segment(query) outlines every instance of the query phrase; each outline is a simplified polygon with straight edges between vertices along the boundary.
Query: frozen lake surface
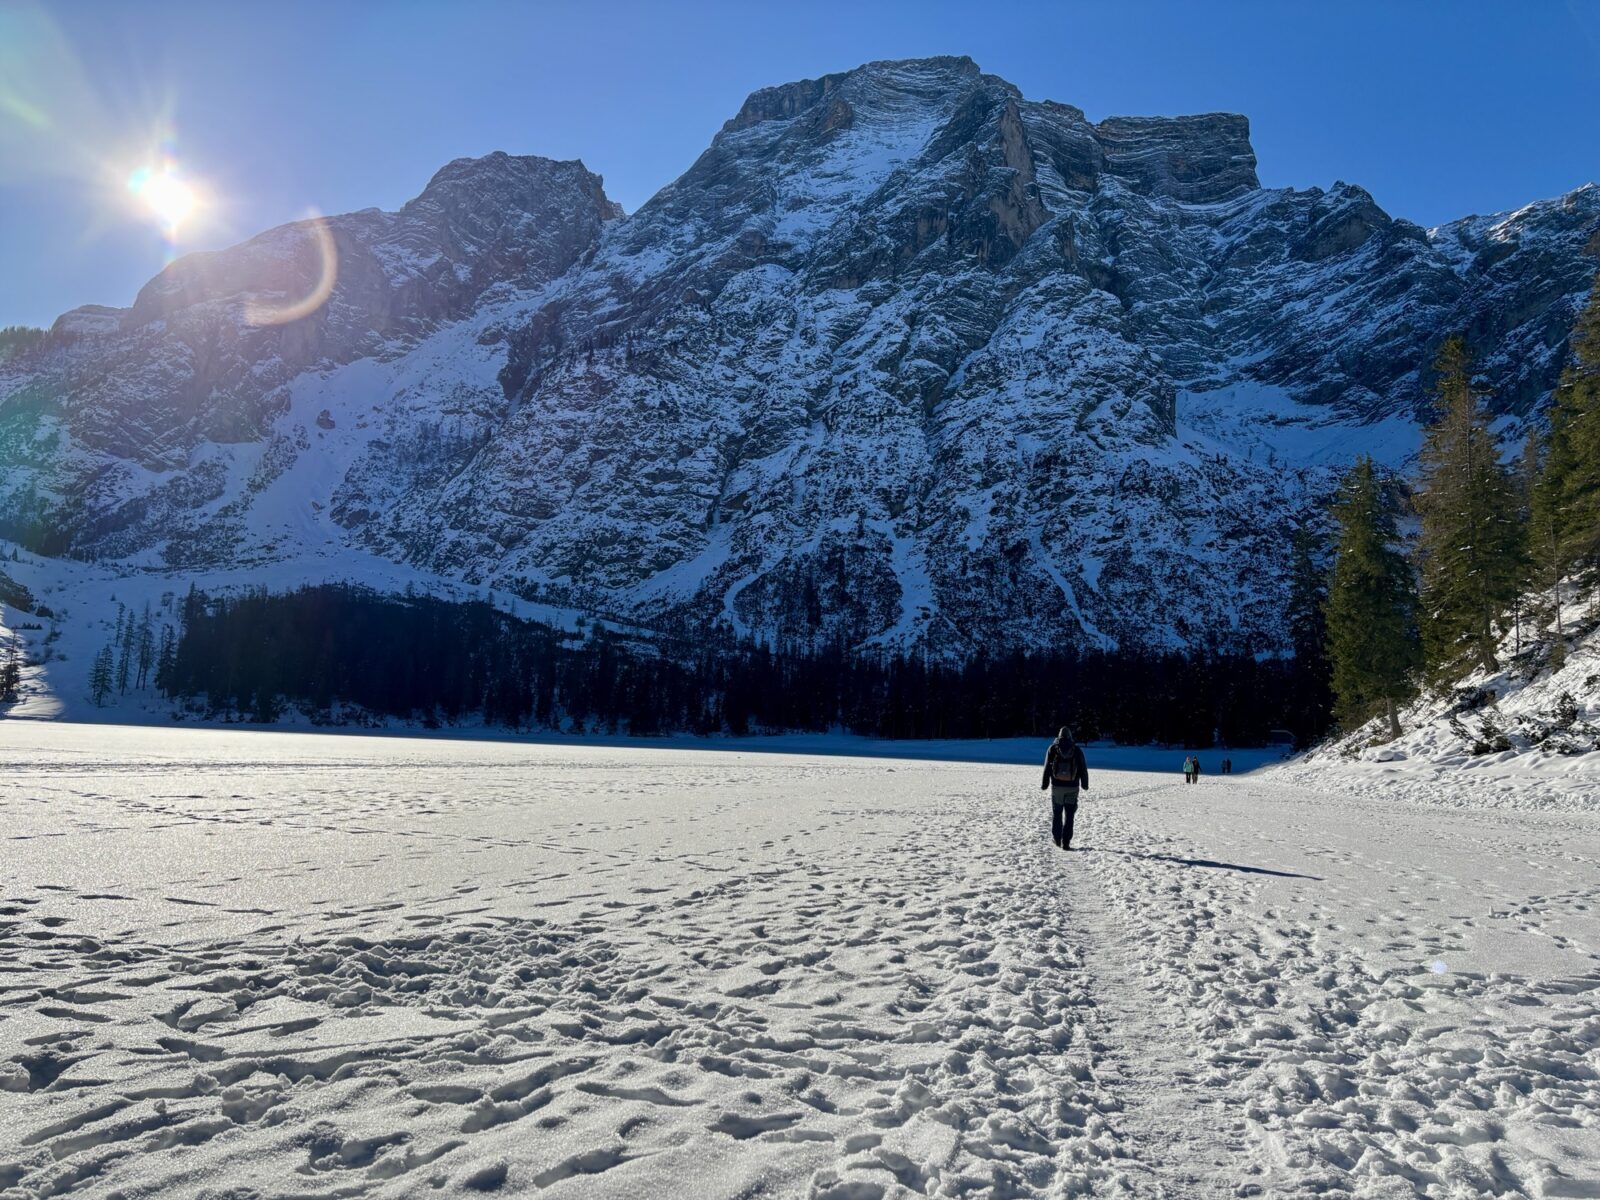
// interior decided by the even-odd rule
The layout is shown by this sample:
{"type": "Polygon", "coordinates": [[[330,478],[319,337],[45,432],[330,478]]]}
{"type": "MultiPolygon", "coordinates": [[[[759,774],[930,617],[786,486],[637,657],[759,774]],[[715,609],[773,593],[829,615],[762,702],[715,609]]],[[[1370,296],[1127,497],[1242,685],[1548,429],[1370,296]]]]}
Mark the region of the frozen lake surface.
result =
{"type": "Polygon", "coordinates": [[[1098,1196],[1600,1196],[1600,819],[1593,814],[1410,805],[1244,775],[1185,786],[1176,771],[1094,770],[1073,853],[1052,846],[1037,766],[822,755],[6,723],[0,735],[0,1195],[217,1198],[518,1195],[667,1197],[1098,1196]]]}

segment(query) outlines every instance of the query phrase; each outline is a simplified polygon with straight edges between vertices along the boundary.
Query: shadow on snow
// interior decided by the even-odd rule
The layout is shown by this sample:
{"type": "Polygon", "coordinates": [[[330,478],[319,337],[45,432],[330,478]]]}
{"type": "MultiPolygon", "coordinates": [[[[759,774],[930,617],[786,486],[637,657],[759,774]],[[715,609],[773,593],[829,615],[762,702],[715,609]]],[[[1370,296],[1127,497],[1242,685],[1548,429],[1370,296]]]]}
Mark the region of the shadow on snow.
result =
{"type": "Polygon", "coordinates": [[[1247,865],[1161,854],[1140,853],[1118,850],[1105,850],[1101,852],[1136,859],[1171,863],[1184,866],[1227,870],[1244,873],[1287,878],[1295,878],[1319,881],[1324,877],[1247,865]]]}

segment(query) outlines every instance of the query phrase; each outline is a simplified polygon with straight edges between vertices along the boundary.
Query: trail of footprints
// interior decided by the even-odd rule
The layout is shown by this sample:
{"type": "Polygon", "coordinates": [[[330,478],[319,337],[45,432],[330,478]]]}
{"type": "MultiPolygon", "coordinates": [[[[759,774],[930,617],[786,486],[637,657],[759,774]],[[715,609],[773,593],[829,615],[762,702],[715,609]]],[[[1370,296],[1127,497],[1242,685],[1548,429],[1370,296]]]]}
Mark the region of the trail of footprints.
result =
{"type": "MultiPolygon", "coordinates": [[[[1592,1195],[1535,1141],[1592,1131],[1600,1103],[1600,976],[1545,983],[1380,968],[1354,952],[1312,890],[1261,920],[1251,875],[1183,867],[1178,848],[1111,803],[1090,812],[1090,853],[1063,857],[1039,837],[1039,811],[990,794],[935,798],[916,828],[819,854],[788,833],[744,853],[644,854],[635,871],[600,854],[576,868],[597,879],[594,890],[546,898],[541,886],[569,872],[545,870],[490,894],[465,884],[447,894],[271,920],[249,937],[180,949],[75,934],[72,905],[128,899],[44,889],[0,900],[0,1130],[17,1133],[0,1153],[0,1196],[110,1195],[127,1184],[200,1197],[221,1168],[248,1154],[261,1196],[402,1196],[439,1189],[593,1194],[706,1172],[731,1195],[873,1200],[893,1196],[1592,1195]],[[656,886],[667,862],[698,871],[698,886],[656,886]]],[[[1554,892],[1492,910],[1484,920],[1535,923],[1590,903],[1583,894],[1554,892]]],[[[1399,916],[1372,936],[1415,957],[1452,952],[1449,931],[1409,929],[1399,916]]],[[[1395,888],[1427,886],[1402,872],[1395,888]]]]}
{"type": "Polygon", "coordinates": [[[1052,861],[1015,854],[1032,829],[995,821],[959,799],[893,850],[889,872],[881,844],[823,861],[774,843],[749,863],[720,864],[700,889],[572,897],[544,919],[460,910],[471,894],[436,899],[431,914],[374,906],[385,933],[283,942],[284,932],[180,951],[75,938],[64,930],[72,896],[33,895],[4,902],[0,1032],[28,1032],[0,1069],[0,1085],[29,1102],[5,1117],[25,1134],[0,1162],[0,1187],[35,1197],[114,1190],[136,1164],[140,1179],[186,1195],[229,1157],[248,1152],[267,1195],[402,1194],[417,1183],[483,1190],[593,1186],[609,1173],[740,1158],[756,1189],[837,1200],[903,1195],[1021,1195],[1081,1191],[1116,1176],[1115,1100],[1096,1084],[1080,1020],[1091,1004],[1050,888],[1052,861]],[[949,856],[951,836],[980,837],[992,849],[949,856]]]}
{"type": "MultiPolygon", "coordinates": [[[[1426,968],[1429,957],[1459,950],[1459,934],[1448,928],[1414,928],[1405,894],[1426,881],[1400,868],[1371,936],[1393,965],[1355,951],[1311,888],[1296,901],[1297,918],[1272,909],[1253,919],[1245,905],[1250,882],[1223,871],[1193,873],[1182,879],[1130,857],[1108,854],[1093,857],[1093,886],[1120,909],[1149,969],[1141,985],[1185,1029],[1178,1039],[1201,1050],[1199,1078],[1243,1117],[1256,1152],[1241,1150],[1227,1184],[1237,1195],[1410,1196],[1600,1196],[1600,1181],[1580,1161],[1571,1175],[1553,1150],[1567,1134],[1592,1137],[1600,1107],[1600,971],[1545,982],[1426,968]]],[[[1592,898],[1576,893],[1537,898],[1492,912],[1490,920],[1585,909],[1592,898]]],[[[1114,839],[1138,854],[1175,853],[1162,839],[1117,820],[1114,839]]]]}

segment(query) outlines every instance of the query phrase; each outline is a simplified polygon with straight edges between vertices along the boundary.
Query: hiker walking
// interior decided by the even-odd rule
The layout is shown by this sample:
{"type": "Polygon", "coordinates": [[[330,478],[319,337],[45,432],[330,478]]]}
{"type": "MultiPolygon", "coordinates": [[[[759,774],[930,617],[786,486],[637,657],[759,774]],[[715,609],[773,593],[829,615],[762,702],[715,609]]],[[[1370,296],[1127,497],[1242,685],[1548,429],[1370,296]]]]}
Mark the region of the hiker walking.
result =
{"type": "Polygon", "coordinates": [[[1182,765],[1183,772],[1186,784],[1194,783],[1195,764],[1195,758],[1191,755],[1185,758],[1182,765]]]}
{"type": "Polygon", "coordinates": [[[1089,787],[1084,752],[1075,742],[1070,728],[1064,726],[1047,751],[1041,788],[1051,791],[1053,840],[1061,849],[1070,850],[1080,790],[1089,787]]]}

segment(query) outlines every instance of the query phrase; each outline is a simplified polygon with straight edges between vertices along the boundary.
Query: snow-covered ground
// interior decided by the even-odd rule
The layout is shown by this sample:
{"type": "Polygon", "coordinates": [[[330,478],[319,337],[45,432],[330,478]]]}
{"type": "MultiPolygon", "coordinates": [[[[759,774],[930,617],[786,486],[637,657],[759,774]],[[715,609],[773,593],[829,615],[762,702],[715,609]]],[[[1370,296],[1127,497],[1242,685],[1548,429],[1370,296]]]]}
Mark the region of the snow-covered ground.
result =
{"type": "Polygon", "coordinates": [[[475,1195],[772,1197],[987,1196],[1600,1196],[1600,821],[1587,814],[1422,807],[1291,785],[1261,773],[1184,785],[1176,772],[1097,771],[1072,854],[1051,846],[1035,766],[858,757],[3,722],[0,736],[0,1194],[211,1197],[475,1195]]]}
{"type": "Polygon", "coordinates": [[[1374,797],[1452,807],[1546,809],[1600,814],[1600,594],[1580,594],[1563,607],[1567,652],[1558,668],[1549,661],[1549,629],[1520,637],[1509,632],[1499,645],[1499,670],[1474,670],[1450,688],[1427,690],[1401,712],[1402,737],[1391,740],[1381,719],[1327,742],[1279,770],[1277,779],[1374,797]]]}

